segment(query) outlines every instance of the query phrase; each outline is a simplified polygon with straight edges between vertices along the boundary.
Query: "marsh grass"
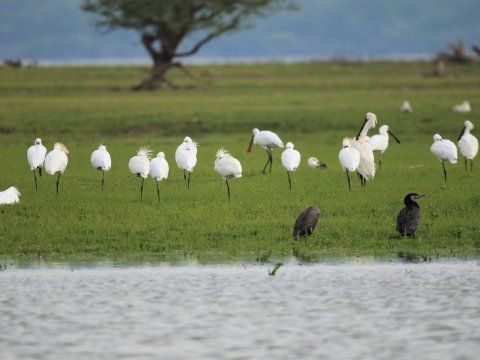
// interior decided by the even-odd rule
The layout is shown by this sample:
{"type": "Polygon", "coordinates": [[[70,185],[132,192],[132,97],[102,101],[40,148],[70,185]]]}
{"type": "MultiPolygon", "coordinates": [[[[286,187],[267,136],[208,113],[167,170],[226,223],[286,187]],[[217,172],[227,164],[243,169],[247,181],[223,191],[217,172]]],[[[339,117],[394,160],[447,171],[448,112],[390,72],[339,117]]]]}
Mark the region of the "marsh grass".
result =
{"type": "Polygon", "coordinates": [[[143,69],[138,67],[0,69],[0,189],[15,185],[23,192],[20,204],[0,207],[0,253],[4,256],[48,257],[57,256],[108,256],[149,254],[196,259],[244,259],[263,262],[293,256],[305,261],[315,261],[325,256],[399,256],[403,254],[432,257],[478,255],[480,247],[480,196],[478,171],[465,172],[461,156],[458,165],[447,165],[449,183],[444,185],[441,165],[429,152],[433,133],[438,130],[444,138],[456,140],[464,120],[469,119],[475,124],[480,90],[480,66],[452,67],[448,78],[438,79],[422,76],[432,66],[427,63],[373,63],[369,64],[312,63],[308,64],[228,65],[192,67],[201,79],[194,84],[180,74],[173,74],[175,82],[197,88],[160,93],[132,93],[125,90],[137,82],[143,69]],[[403,143],[391,143],[376,178],[362,190],[356,177],[352,175],[352,192],[348,191],[346,177],[339,167],[337,156],[343,137],[355,135],[367,110],[376,113],[380,124],[388,124],[403,143]],[[26,150],[38,135],[50,151],[55,141],[64,142],[70,150],[68,167],[61,179],[60,195],[55,194],[55,177],[44,174],[39,180],[39,192],[35,193],[33,178],[26,161],[26,150]],[[272,174],[260,174],[268,155],[257,146],[250,155],[245,152],[253,127],[276,131],[284,142],[292,141],[302,155],[302,164],[292,177],[292,192],[288,188],[287,176],[281,165],[279,148],[273,151],[274,161],[272,174]],[[163,150],[170,165],[170,179],[160,182],[161,200],[158,204],[154,180],[149,178],[140,202],[140,180],[129,174],[127,162],[141,145],[149,145],[155,153],[163,150]],[[395,233],[395,220],[407,192],[427,193],[421,200],[422,222],[415,239],[402,239],[395,233]],[[228,201],[224,183],[213,170],[216,149],[225,147],[242,162],[243,178],[231,182],[232,200],[228,201]],[[199,143],[198,162],[188,191],[174,160],[174,151],[186,134],[199,143]],[[292,242],[293,222],[307,204],[321,208],[320,222],[312,237],[292,242]],[[101,173],[90,166],[90,154],[101,143],[106,144],[112,156],[112,170],[106,173],[105,190],[101,192],[101,173]],[[449,107],[465,99],[471,102],[474,111],[467,116],[448,112],[449,107]],[[305,163],[310,155],[328,163],[326,169],[311,169],[305,163]],[[414,106],[414,114],[403,114],[398,109],[405,98],[414,106]]]}

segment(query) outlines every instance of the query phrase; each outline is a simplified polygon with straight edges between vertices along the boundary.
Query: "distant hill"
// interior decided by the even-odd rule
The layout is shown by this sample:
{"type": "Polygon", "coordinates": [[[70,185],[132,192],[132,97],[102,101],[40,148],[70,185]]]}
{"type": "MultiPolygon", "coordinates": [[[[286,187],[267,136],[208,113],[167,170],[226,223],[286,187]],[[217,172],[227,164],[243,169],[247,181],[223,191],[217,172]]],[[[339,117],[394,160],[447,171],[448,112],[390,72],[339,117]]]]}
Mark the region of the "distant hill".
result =
{"type": "MultiPolygon", "coordinates": [[[[278,13],[268,18],[256,20],[253,28],[213,41],[201,50],[197,57],[212,57],[227,58],[231,57],[270,58],[297,57],[374,57],[432,55],[447,48],[449,42],[462,39],[469,45],[480,42],[480,22],[477,17],[480,12],[480,0],[404,0],[400,1],[368,0],[300,0],[301,10],[293,13],[278,13]]],[[[148,58],[138,40],[140,35],[129,31],[100,32],[90,25],[93,15],[84,13],[80,8],[81,0],[0,0],[0,59],[15,57],[68,61],[80,59],[99,60],[109,58],[148,58]]]]}

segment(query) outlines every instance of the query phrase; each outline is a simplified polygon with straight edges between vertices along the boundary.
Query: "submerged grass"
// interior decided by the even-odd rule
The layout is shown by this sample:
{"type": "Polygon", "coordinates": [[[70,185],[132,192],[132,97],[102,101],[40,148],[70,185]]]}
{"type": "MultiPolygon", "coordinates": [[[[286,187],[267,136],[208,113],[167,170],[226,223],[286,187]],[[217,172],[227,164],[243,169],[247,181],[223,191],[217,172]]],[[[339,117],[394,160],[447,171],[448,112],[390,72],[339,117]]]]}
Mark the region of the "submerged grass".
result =
{"type": "Polygon", "coordinates": [[[0,69],[0,190],[15,184],[23,194],[19,205],[0,207],[0,254],[4,256],[48,257],[59,256],[76,257],[154,254],[195,259],[247,259],[263,262],[276,258],[295,256],[303,261],[314,261],[325,256],[392,256],[424,258],[475,255],[480,254],[480,195],[478,171],[465,172],[461,156],[457,165],[447,165],[449,183],[444,185],[441,164],[429,153],[433,132],[438,131],[446,138],[456,140],[464,120],[469,119],[475,124],[480,92],[480,64],[450,68],[450,76],[440,79],[423,76],[432,66],[427,63],[310,63],[306,64],[231,65],[197,66],[191,70],[200,77],[195,83],[178,73],[172,75],[172,80],[187,87],[183,90],[158,93],[133,93],[125,90],[136,83],[145,69],[137,67],[0,69]],[[379,125],[388,124],[403,144],[392,143],[383,158],[383,167],[365,189],[353,178],[353,192],[348,191],[346,177],[339,167],[337,157],[343,136],[355,136],[367,110],[377,114],[379,125]],[[302,155],[302,164],[292,178],[294,188],[289,192],[287,176],[279,161],[281,150],[274,150],[273,173],[265,176],[260,173],[267,157],[265,151],[255,147],[250,155],[245,152],[253,127],[276,131],[284,141],[293,141],[302,155]],[[39,192],[35,193],[33,178],[26,161],[26,150],[38,135],[50,151],[55,141],[64,142],[70,150],[69,164],[61,182],[60,195],[55,194],[55,177],[45,175],[39,179],[39,192]],[[144,200],[140,201],[140,180],[129,175],[128,160],[141,145],[150,145],[154,152],[164,151],[170,164],[170,178],[160,184],[162,199],[158,204],[154,181],[149,178],[144,191],[144,200]],[[395,233],[395,219],[407,192],[426,193],[427,197],[420,200],[422,222],[414,239],[402,239],[395,233]],[[224,183],[213,170],[215,151],[221,147],[228,149],[243,164],[244,178],[231,182],[232,200],[228,201],[224,183]],[[190,191],[186,189],[182,173],[175,165],[174,150],[187,134],[199,143],[198,163],[193,173],[190,191]],[[312,237],[295,243],[290,239],[295,218],[304,207],[312,204],[322,209],[319,224],[312,237]],[[101,173],[93,169],[89,162],[91,152],[101,143],[107,144],[114,166],[106,175],[105,191],[101,193],[101,173]],[[449,112],[449,107],[465,99],[471,102],[474,111],[466,116],[449,112]],[[325,170],[307,168],[306,158],[315,156],[328,164],[325,170]],[[415,109],[413,114],[402,114],[398,108],[404,99],[409,99],[415,109]]]}

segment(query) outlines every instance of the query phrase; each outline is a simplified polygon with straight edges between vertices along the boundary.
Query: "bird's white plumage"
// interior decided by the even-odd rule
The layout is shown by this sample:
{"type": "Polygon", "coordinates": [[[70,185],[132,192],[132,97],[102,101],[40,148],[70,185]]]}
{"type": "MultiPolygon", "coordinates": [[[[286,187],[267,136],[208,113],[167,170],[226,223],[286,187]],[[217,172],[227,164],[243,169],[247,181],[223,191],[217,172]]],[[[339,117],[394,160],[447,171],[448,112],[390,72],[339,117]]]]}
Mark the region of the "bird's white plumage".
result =
{"type": "Polygon", "coordinates": [[[325,164],[315,157],[309,157],[307,160],[307,164],[309,167],[316,168],[325,167],[325,164]]]}
{"type": "Polygon", "coordinates": [[[169,167],[168,163],[165,158],[165,154],[163,152],[159,152],[155,158],[150,161],[150,176],[156,181],[160,181],[168,178],[169,171],[169,167]]]}
{"type": "Polygon", "coordinates": [[[464,123],[464,129],[463,133],[458,142],[458,146],[462,154],[466,159],[473,160],[477,154],[479,145],[478,144],[478,139],[473,135],[469,132],[474,128],[473,122],[472,124],[468,119],[464,123]]]}
{"type": "Polygon", "coordinates": [[[137,155],[131,158],[128,165],[130,171],[133,175],[142,177],[144,179],[148,177],[150,169],[150,160],[151,152],[148,147],[142,147],[137,151],[137,155]]]}
{"type": "Polygon", "coordinates": [[[339,160],[343,170],[348,171],[352,171],[350,172],[356,171],[360,163],[360,154],[357,149],[352,147],[353,140],[350,138],[345,138],[342,143],[342,148],[338,155],[339,160]]]}
{"type": "Polygon", "coordinates": [[[111,157],[109,153],[104,145],[100,145],[97,150],[94,151],[91,156],[91,163],[94,168],[99,170],[106,171],[110,170],[111,168],[111,157]]]}
{"type": "Polygon", "coordinates": [[[434,155],[441,161],[448,161],[453,164],[457,164],[457,148],[453,142],[447,139],[443,139],[438,133],[433,136],[434,141],[430,149],[433,155],[434,155]]]}
{"type": "Polygon", "coordinates": [[[464,103],[458,104],[456,105],[451,108],[451,111],[461,113],[467,113],[471,111],[471,107],[469,102],[467,101],[462,102],[464,103]]]}
{"type": "Polygon", "coordinates": [[[377,120],[376,115],[370,112],[366,114],[364,124],[356,139],[353,140],[352,145],[353,148],[357,149],[360,154],[360,162],[357,171],[360,175],[367,180],[372,179],[375,175],[375,165],[373,152],[366,138],[369,129],[375,127],[377,120]]]}
{"type": "Polygon", "coordinates": [[[408,101],[405,100],[402,104],[400,109],[401,109],[402,112],[409,113],[413,112],[413,109],[408,101]]]}
{"type": "Polygon", "coordinates": [[[46,147],[45,146],[44,147],[40,138],[36,138],[34,145],[30,146],[27,151],[27,159],[29,163],[31,170],[33,170],[37,168],[43,167],[47,151],[46,147]]]}
{"type": "Polygon", "coordinates": [[[261,147],[264,149],[270,149],[278,147],[283,148],[284,146],[282,140],[276,134],[271,131],[265,130],[261,131],[255,127],[252,132],[253,138],[253,144],[261,147]]]}
{"type": "Polygon", "coordinates": [[[21,195],[19,191],[16,187],[12,186],[5,190],[6,191],[1,191],[0,194],[0,205],[9,204],[14,204],[19,202],[19,198],[21,195]]]}
{"type": "Polygon", "coordinates": [[[301,160],[301,156],[299,152],[298,151],[294,149],[294,144],[290,142],[289,141],[286,145],[286,150],[283,151],[281,157],[281,161],[284,168],[288,171],[296,171],[299,165],[301,160]]]}
{"type": "Polygon", "coordinates": [[[177,148],[175,154],[175,159],[178,167],[188,172],[193,172],[195,166],[197,162],[197,143],[193,141],[188,135],[181,144],[177,148]]]}
{"type": "Polygon", "coordinates": [[[222,148],[217,151],[216,155],[216,159],[214,163],[214,169],[219,175],[221,177],[225,180],[233,178],[238,178],[242,177],[242,167],[240,161],[232,156],[225,150],[222,148]]]}
{"type": "Polygon", "coordinates": [[[389,142],[389,136],[388,132],[389,128],[388,125],[382,125],[379,129],[379,134],[374,135],[371,137],[369,137],[368,142],[373,152],[374,151],[379,151],[383,154],[386,150],[388,148],[389,142]]]}
{"type": "Polygon", "coordinates": [[[61,143],[57,143],[54,145],[54,149],[47,154],[45,160],[45,169],[48,174],[53,175],[59,171],[62,175],[67,167],[68,161],[68,156],[67,156],[69,152],[67,148],[61,143]]]}

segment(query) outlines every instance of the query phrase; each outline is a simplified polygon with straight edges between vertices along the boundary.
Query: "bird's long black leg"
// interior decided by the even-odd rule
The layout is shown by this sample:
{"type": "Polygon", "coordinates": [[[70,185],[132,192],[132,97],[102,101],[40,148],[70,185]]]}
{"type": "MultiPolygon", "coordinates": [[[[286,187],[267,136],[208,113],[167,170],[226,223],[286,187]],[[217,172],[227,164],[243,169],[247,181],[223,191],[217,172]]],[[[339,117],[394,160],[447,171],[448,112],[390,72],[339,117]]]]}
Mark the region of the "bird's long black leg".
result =
{"type": "Polygon", "coordinates": [[[184,182],[187,183],[186,173],[185,170],[183,170],[184,182]]]}
{"type": "Polygon", "coordinates": [[[141,201],[143,198],[143,193],[144,183],[144,179],[142,176],[141,191],[141,201]]]}
{"type": "Polygon", "coordinates": [[[160,182],[156,181],[157,190],[157,194],[159,203],[160,203],[160,194],[159,187],[159,183],[160,182]]]}
{"type": "Polygon", "coordinates": [[[465,170],[466,172],[468,168],[467,165],[467,159],[465,156],[464,161],[465,166],[465,170]]]}
{"type": "Polygon", "coordinates": [[[444,173],[444,178],[446,184],[447,181],[447,174],[445,166],[443,161],[442,160],[442,165],[444,173]]]}
{"type": "Polygon", "coordinates": [[[349,190],[350,192],[351,190],[351,186],[350,182],[349,173],[347,169],[346,172],[348,182],[349,190]]]}
{"type": "Polygon", "coordinates": [[[290,191],[292,189],[291,182],[290,174],[288,170],[287,173],[289,184],[290,191]]]}
{"type": "Polygon", "coordinates": [[[102,171],[102,192],[104,189],[104,185],[105,171],[102,171]]]}
{"type": "Polygon", "coordinates": [[[189,171],[188,176],[187,188],[189,189],[190,181],[191,174],[189,171]]]}
{"type": "Polygon", "coordinates": [[[363,189],[363,178],[361,174],[357,172],[357,174],[359,178],[359,179],[361,182],[361,186],[363,189]]]}
{"type": "Polygon", "coordinates": [[[269,149],[269,156],[270,166],[269,170],[270,174],[272,170],[273,159],[272,155],[272,151],[273,150],[269,149]]]}
{"type": "Polygon", "coordinates": [[[380,152],[379,161],[379,170],[381,170],[382,162],[382,152],[380,152]]]}
{"type": "Polygon", "coordinates": [[[226,181],[227,190],[229,202],[230,200],[230,190],[228,181],[226,178],[225,182],[226,181]]]}
{"type": "Polygon", "coordinates": [[[40,167],[38,167],[40,177],[41,175],[42,177],[42,168],[40,167]]]}
{"type": "Polygon", "coordinates": [[[471,159],[470,167],[470,171],[474,170],[473,169],[473,159],[471,159]]]}
{"type": "Polygon", "coordinates": [[[38,191],[37,184],[37,180],[35,172],[35,169],[33,169],[33,173],[35,184],[36,193],[38,191]]]}
{"type": "Polygon", "coordinates": [[[266,169],[270,161],[270,154],[268,150],[268,149],[266,150],[268,155],[268,159],[264,167],[262,172],[263,172],[264,175],[266,173],[266,169]]]}
{"type": "Polygon", "coordinates": [[[56,192],[58,196],[59,186],[59,181],[61,173],[59,171],[58,174],[56,185],[56,192]]]}

